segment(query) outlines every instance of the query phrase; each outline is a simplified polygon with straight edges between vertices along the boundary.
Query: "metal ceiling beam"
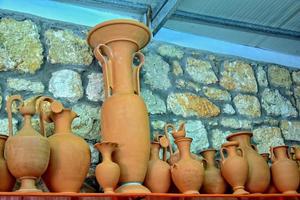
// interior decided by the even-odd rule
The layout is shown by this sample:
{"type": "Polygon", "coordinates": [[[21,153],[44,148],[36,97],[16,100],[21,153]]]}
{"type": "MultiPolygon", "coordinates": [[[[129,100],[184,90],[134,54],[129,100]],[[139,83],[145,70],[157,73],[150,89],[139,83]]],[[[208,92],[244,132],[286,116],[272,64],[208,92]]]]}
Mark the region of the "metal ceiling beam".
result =
{"type": "Polygon", "coordinates": [[[154,17],[153,15],[151,21],[151,26],[153,35],[155,35],[159,30],[166,22],[176,10],[179,4],[180,0],[167,0],[154,17]]]}
{"type": "Polygon", "coordinates": [[[300,32],[274,27],[267,26],[245,22],[234,20],[216,17],[214,16],[210,16],[198,14],[177,10],[172,16],[172,19],[176,20],[180,20],[180,21],[206,24],[216,26],[216,25],[228,28],[230,28],[242,30],[249,32],[255,32],[262,33],[266,35],[273,35],[277,37],[283,37],[295,39],[300,39],[300,32]]]}

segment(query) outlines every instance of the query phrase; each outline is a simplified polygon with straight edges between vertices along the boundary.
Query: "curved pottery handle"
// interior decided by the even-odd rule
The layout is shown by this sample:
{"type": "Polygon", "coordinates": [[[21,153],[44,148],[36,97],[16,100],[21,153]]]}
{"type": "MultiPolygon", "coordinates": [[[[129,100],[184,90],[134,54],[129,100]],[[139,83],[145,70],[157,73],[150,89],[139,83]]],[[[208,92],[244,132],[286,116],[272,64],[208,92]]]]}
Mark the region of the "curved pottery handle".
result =
{"type": "Polygon", "coordinates": [[[204,157],[202,160],[202,164],[205,170],[206,168],[207,170],[207,161],[204,157]]]}
{"type": "Polygon", "coordinates": [[[223,147],[220,149],[220,154],[222,162],[223,163],[226,159],[224,153],[223,154],[224,151],[227,152],[227,149],[223,147]]]}
{"type": "Polygon", "coordinates": [[[240,151],[241,155],[240,156],[244,158],[244,153],[243,149],[242,149],[239,147],[237,147],[237,151],[240,151]]]}
{"type": "Polygon", "coordinates": [[[270,151],[271,155],[270,155],[272,163],[273,163],[277,161],[277,157],[276,159],[274,152],[274,148],[272,147],[270,147],[270,151]]]}
{"type": "Polygon", "coordinates": [[[113,87],[112,76],[112,66],[113,54],[111,48],[104,44],[99,44],[94,50],[94,54],[96,58],[100,63],[102,67],[103,70],[104,84],[105,98],[108,98],[110,95],[111,97],[113,87]]]}
{"type": "Polygon", "coordinates": [[[257,153],[258,151],[258,150],[256,146],[257,145],[251,144],[251,146],[257,153]]]}
{"type": "MultiPolygon", "coordinates": [[[[171,127],[174,131],[175,129],[174,130],[175,127],[171,124],[165,124],[164,131],[164,133],[167,139],[170,141],[170,138],[168,132],[168,128],[171,127]]],[[[172,155],[173,157],[173,151],[171,143],[170,143],[169,147],[170,155],[170,159],[172,155]]]]}
{"type": "Polygon", "coordinates": [[[21,101],[22,106],[24,103],[22,97],[19,95],[12,95],[14,96],[9,96],[6,102],[6,108],[8,115],[8,123],[9,137],[12,136],[13,136],[13,132],[12,119],[12,109],[11,109],[13,101],[19,100],[20,101],[21,101]]]}
{"type": "Polygon", "coordinates": [[[290,155],[292,160],[296,161],[295,153],[296,151],[296,146],[292,146],[290,147],[291,149],[289,152],[290,155]]]}
{"type": "Polygon", "coordinates": [[[138,95],[140,95],[140,80],[139,76],[141,67],[144,65],[144,55],[140,52],[136,52],[134,56],[134,57],[138,58],[139,62],[138,66],[134,67],[132,73],[133,71],[133,85],[134,93],[138,95]]]}

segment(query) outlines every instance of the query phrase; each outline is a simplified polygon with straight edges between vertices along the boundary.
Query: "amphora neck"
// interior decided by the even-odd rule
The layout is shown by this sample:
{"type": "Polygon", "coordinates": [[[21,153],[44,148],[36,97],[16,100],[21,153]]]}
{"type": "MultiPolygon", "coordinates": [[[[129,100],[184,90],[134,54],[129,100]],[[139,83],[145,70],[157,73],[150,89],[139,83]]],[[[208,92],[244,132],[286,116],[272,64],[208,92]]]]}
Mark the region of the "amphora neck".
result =
{"type": "Polygon", "coordinates": [[[64,109],[59,113],[53,113],[51,114],[51,118],[54,123],[54,133],[57,134],[64,134],[71,133],[71,126],[72,122],[77,116],[77,114],[73,111],[69,109],[64,109]]]}

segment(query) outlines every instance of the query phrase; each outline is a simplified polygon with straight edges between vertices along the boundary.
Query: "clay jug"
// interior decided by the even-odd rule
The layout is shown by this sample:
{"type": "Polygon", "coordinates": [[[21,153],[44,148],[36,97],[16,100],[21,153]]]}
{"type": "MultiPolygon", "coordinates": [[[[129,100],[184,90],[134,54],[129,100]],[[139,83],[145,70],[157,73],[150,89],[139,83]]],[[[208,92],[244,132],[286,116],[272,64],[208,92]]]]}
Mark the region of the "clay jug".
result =
{"type": "Polygon", "coordinates": [[[270,181],[270,172],[269,167],[265,161],[259,154],[257,151],[255,146],[251,144],[251,140],[252,134],[251,132],[243,131],[245,132],[240,132],[229,135],[227,138],[228,141],[238,141],[239,143],[239,147],[243,150],[246,161],[247,159],[248,165],[248,169],[249,169],[247,181],[245,186],[246,190],[250,192],[251,193],[262,193],[268,188],[270,181]]]}
{"type": "Polygon", "coordinates": [[[216,166],[217,162],[216,164],[215,158],[216,150],[211,148],[212,149],[207,149],[201,152],[201,154],[204,158],[203,162],[204,164],[205,171],[204,172],[204,180],[203,184],[202,189],[203,192],[209,194],[224,194],[226,191],[226,183],[222,176],[221,175],[220,169],[216,166]]]}
{"type": "Polygon", "coordinates": [[[250,193],[246,191],[244,186],[247,180],[248,170],[248,166],[247,161],[245,158],[243,150],[238,147],[239,143],[236,141],[230,141],[232,142],[227,142],[223,144],[221,149],[220,150],[221,160],[222,158],[221,165],[221,173],[225,180],[232,186],[233,190],[233,194],[238,194],[242,195],[244,194],[248,194],[250,193]]]}
{"type": "Polygon", "coordinates": [[[146,175],[147,167],[150,155],[150,132],[148,112],[145,104],[143,100],[140,96],[140,91],[139,72],[144,60],[143,54],[137,51],[143,48],[149,41],[151,37],[151,32],[144,24],[131,20],[111,20],[95,26],[89,33],[87,40],[88,44],[94,49],[95,56],[102,66],[105,92],[105,99],[101,109],[101,132],[103,140],[119,143],[119,147],[114,154],[113,158],[120,167],[121,171],[119,187],[115,192],[122,193],[140,193],[151,192],[146,188],[142,184],[146,175]],[[132,68],[132,64],[135,56],[140,61],[137,67],[132,68]]]}
{"type": "Polygon", "coordinates": [[[299,185],[300,177],[298,169],[296,162],[292,160],[289,154],[288,150],[288,146],[282,145],[283,146],[271,147],[271,150],[270,148],[271,154],[272,165],[271,168],[272,176],[274,184],[279,191],[286,194],[293,194],[297,193],[297,190],[299,185]]]}
{"type": "MultiPolygon", "coordinates": [[[[271,178],[270,183],[268,189],[264,192],[267,193],[272,194],[276,193],[280,193],[279,192],[275,186],[274,185],[272,178],[272,175],[271,178]]],[[[270,158],[269,157],[269,153],[261,153],[260,155],[262,156],[267,163],[269,163],[270,158]]]]}
{"type": "Polygon", "coordinates": [[[8,168],[12,175],[17,178],[21,181],[21,185],[19,190],[16,191],[21,192],[42,192],[36,186],[36,180],[44,173],[47,168],[49,162],[50,152],[50,147],[49,142],[46,137],[42,136],[36,131],[35,131],[31,125],[31,120],[32,116],[36,113],[35,104],[35,98],[26,105],[25,106],[22,99],[20,95],[16,95],[8,98],[6,106],[8,114],[9,126],[9,136],[6,142],[5,149],[5,154],[8,168]],[[13,135],[12,124],[12,116],[11,105],[14,100],[18,100],[22,102],[18,110],[22,114],[24,119],[23,123],[23,127],[18,131],[16,135],[13,135]]]}
{"type": "Polygon", "coordinates": [[[4,158],[4,150],[6,141],[8,137],[9,136],[4,135],[0,135],[0,181],[0,192],[8,192],[12,191],[16,181],[14,177],[12,176],[7,167],[7,163],[5,159],[4,158]]]}
{"type": "Polygon", "coordinates": [[[118,183],[120,175],[120,168],[116,163],[112,161],[112,155],[114,151],[118,148],[118,144],[117,143],[107,142],[103,141],[103,142],[95,144],[95,149],[96,147],[100,153],[101,151],[102,159],[102,163],[98,164],[95,171],[96,177],[99,184],[100,184],[104,191],[104,193],[114,193],[114,189],[115,189],[118,183]]]}
{"type": "Polygon", "coordinates": [[[159,155],[160,146],[159,142],[153,142],[152,141],[151,146],[150,160],[149,160],[147,172],[144,184],[148,188],[149,188],[151,192],[156,193],[167,193],[169,189],[171,182],[171,178],[170,167],[168,163],[162,160],[160,160],[159,155]]]}
{"type": "Polygon", "coordinates": [[[202,185],[204,177],[204,169],[203,164],[196,160],[191,157],[190,151],[190,147],[192,140],[192,138],[183,137],[183,138],[176,139],[175,142],[179,150],[180,154],[180,160],[176,163],[171,166],[171,171],[172,179],[177,188],[183,193],[186,194],[199,194],[199,191],[202,185]]]}
{"type": "Polygon", "coordinates": [[[90,164],[90,149],[88,144],[80,137],[73,134],[71,130],[71,126],[72,122],[77,116],[75,112],[69,109],[64,108],[60,102],[46,99],[51,102],[51,113],[49,116],[49,121],[54,121],[54,133],[48,139],[50,144],[51,152],[50,160],[49,165],[43,177],[44,181],[51,192],[79,192],[82,185],[88,172],[90,164]]]}

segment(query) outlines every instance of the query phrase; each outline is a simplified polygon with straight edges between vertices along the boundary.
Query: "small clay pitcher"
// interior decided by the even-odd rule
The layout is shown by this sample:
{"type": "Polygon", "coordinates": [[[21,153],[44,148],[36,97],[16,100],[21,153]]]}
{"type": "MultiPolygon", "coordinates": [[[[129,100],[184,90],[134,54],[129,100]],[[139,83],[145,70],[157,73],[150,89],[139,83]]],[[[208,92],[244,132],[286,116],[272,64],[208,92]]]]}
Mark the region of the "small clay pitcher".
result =
{"type": "Polygon", "coordinates": [[[0,192],[8,192],[12,191],[16,181],[14,177],[12,176],[7,167],[7,163],[5,159],[4,158],[4,153],[5,143],[8,137],[9,136],[4,135],[0,135],[0,192]]]}
{"type": "Polygon", "coordinates": [[[222,175],[228,183],[232,186],[233,190],[233,194],[237,194],[241,195],[248,194],[250,193],[246,191],[244,186],[247,180],[248,170],[248,165],[246,159],[245,159],[243,150],[238,147],[239,143],[236,141],[230,141],[232,142],[227,142],[223,144],[221,149],[220,150],[220,154],[222,159],[221,166],[221,173],[222,175]],[[226,152],[226,154],[223,153],[226,152]]]}
{"type": "MultiPolygon", "coordinates": [[[[268,188],[265,192],[265,193],[272,194],[276,193],[280,193],[274,185],[272,178],[272,175],[271,178],[270,184],[268,188]]],[[[260,155],[264,158],[267,163],[269,163],[270,157],[269,158],[269,153],[261,153],[260,155]]]]}
{"type": "Polygon", "coordinates": [[[190,152],[190,147],[192,140],[192,138],[182,137],[184,138],[179,138],[175,140],[175,142],[179,150],[180,154],[180,160],[171,166],[171,171],[172,179],[176,186],[180,191],[181,192],[185,194],[199,194],[199,191],[202,185],[204,177],[204,168],[202,163],[192,158],[190,152]]]}
{"type": "Polygon", "coordinates": [[[37,189],[35,182],[46,170],[49,162],[50,152],[50,146],[49,142],[46,137],[42,136],[33,128],[31,124],[31,120],[32,116],[36,113],[35,104],[36,99],[34,99],[25,106],[22,97],[18,95],[8,97],[6,106],[8,114],[9,126],[9,136],[6,143],[5,148],[5,154],[7,162],[8,168],[12,175],[20,180],[21,180],[21,186],[18,192],[41,192],[41,190],[37,189]],[[18,108],[19,112],[23,115],[24,120],[23,123],[23,127],[18,131],[16,135],[13,135],[12,122],[12,116],[11,105],[14,100],[18,100],[22,102],[20,107],[18,108]]]}
{"type": "Polygon", "coordinates": [[[164,161],[159,159],[160,143],[158,142],[152,142],[151,144],[150,159],[148,165],[147,173],[145,179],[144,184],[151,192],[156,193],[167,193],[169,189],[171,183],[171,179],[170,166],[167,162],[164,161]]]}
{"type": "Polygon", "coordinates": [[[269,167],[263,158],[258,153],[256,148],[251,142],[252,133],[248,131],[242,131],[244,132],[240,132],[229,135],[226,139],[229,141],[238,141],[239,143],[239,147],[243,150],[245,159],[247,160],[248,164],[248,169],[249,169],[247,181],[245,186],[246,190],[250,192],[251,193],[263,193],[268,188],[270,181],[270,172],[269,167]]]}
{"type": "Polygon", "coordinates": [[[95,149],[96,147],[100,153],[101,151],[102,159],[102,163],[98,164],[95,171],[97,181],[100,184],[104,191],[104,193],[115,193],[114,191],[118,183],[120,176],[120,169],[119,165],[112,161],[112,154],[116,149],[119,145],[116,143],[104,141],[103,142],[95,144],[95,149]]]}
{"type": "Polygon", "coordinates": [[[226,183],[222,176],[221,175],[220,169],[217,167],[215,159],[216,150],[211,148],[212,149],[207,149],[202,151],[201,154],[204,158],[203,162],[205,170],[204,179],[203,185],[201,190],[205,193],[210,194],[224,194],[226,191],[226,183]]]}
{"type": "Polygon", "coordinates": [[[289,154],[288,150],[288,146],[282,145],[283,146],[271,147],[271,150],[270,148],[271,154],[272,165],[271,168],[272,176],[274,184],[279,191],[285,194],[296,194],[299,186],[300,177],[299,175],[299,171],[296,162],[292,160],[289,154]]]}

